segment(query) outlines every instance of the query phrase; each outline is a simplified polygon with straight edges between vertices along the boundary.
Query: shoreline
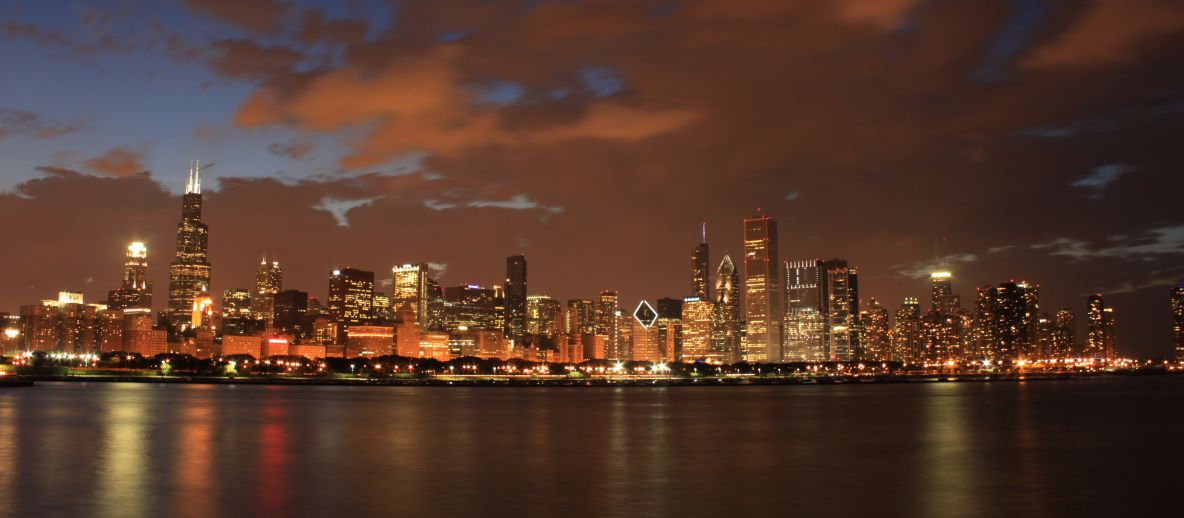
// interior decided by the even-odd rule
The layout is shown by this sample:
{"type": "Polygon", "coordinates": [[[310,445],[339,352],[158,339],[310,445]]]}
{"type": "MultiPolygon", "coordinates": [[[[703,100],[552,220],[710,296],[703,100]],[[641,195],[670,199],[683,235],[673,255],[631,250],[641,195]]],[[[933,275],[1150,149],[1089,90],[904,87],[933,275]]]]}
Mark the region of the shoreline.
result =
{"type": "Polygon", "coordinates": [[[563,377],[465,376],[443,376],[419,378],[387,378],[365,379],[337,378],[309,378],[262,376],[228,378],[203,376],[30,375],[6,376],[0,380],[0,387],[32,386],[37,382],[192,384],[215,385],[346,386],[488,387],[714,387],[749,386],[872,385],[920,383],[947,383],[1061,381],[1100,378],[1155,376],[1170,376],[1176,373],[1127,371],[1110,373],[1038,373],[1018,375],[957,374],[939,375],[898,375],[890,376],[798,378],[788,377],[703,377],[699,378],[619,377],[572,378],[563,377]]]}

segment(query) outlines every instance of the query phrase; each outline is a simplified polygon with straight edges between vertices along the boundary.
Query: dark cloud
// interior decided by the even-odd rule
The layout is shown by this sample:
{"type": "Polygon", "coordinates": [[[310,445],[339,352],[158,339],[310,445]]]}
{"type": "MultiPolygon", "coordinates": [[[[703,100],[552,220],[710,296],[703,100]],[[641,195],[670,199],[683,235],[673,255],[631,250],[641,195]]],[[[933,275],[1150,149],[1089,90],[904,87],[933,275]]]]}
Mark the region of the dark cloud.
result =
{"type": "Polygon", "coordinates": [[[40,114],[24,110],[0,108],[0,139],[4,139],[14,135],[24,135],[39,139],[46,139],[53,138],[78,131],[84,128],[80,125],[57,124],[46,122],[40,114]]]}

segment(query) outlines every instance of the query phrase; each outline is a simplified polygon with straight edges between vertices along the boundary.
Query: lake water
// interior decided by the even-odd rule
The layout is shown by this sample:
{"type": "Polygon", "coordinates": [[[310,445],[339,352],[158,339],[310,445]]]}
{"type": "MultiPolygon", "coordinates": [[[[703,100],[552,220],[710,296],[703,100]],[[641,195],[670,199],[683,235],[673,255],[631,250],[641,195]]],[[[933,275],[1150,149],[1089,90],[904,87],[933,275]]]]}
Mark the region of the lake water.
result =
{"type": "Polygon", "coordinates": [[[178,385],[115,383],[38,383],[36,387],[0,390],[0,516],[174,516],[517,515],[540,516],[781,515],[820,516],[1184,515],[1184,377],[1146,377],[1065,381],[812,386],[620,388],[494,388],[178,385]]]}

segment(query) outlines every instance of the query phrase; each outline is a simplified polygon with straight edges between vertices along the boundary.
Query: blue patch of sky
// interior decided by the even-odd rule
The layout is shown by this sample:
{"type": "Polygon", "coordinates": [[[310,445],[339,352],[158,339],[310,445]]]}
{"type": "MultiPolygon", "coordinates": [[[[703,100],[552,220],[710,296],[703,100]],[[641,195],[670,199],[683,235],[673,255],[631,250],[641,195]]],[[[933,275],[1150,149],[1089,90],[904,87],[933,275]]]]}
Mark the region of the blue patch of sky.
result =
{"type": "Polygon", "coordinates": [[[584,88],[596,95],[603,97],[612,95],[625,89],[624,79],[615,71],[607,67],[585,67],[579,71],[579,79],[584,88]]]}
{"type": "Polygon", "coordinates": [[[466,89],[476,96],[477,102],[481,104],[498,106],[512,104],[522,99],[526,92],[525,87],[520,83],[511,81],[499,80],[495,80],[476,84],[469,85],[466,89]]]}
{"type": "Polygon", "coordinates": [[[994,37],[989,47],[983,65],[971,74],[972,80],[988,82],[1005,79],[1003,72],[1011,58],[1024,50],[1046,17],[1050,9],[1044,0],[1008,0],[1013,14],[994,37]]]}

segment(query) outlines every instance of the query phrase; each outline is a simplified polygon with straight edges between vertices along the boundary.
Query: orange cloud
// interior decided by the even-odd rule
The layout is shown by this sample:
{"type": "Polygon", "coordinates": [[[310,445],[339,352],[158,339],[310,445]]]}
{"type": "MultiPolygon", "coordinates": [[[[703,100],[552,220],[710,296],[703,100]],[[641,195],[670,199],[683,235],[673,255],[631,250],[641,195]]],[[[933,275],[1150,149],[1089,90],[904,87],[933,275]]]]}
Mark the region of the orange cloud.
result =
{"type": "Polygon", "coordinates": [[[117,146],[96,157],[84,161],[83,165],[90,170],[112,176],[127,176],[146,171],[142,163],[143,152],[122,146],[117,146]]]}

